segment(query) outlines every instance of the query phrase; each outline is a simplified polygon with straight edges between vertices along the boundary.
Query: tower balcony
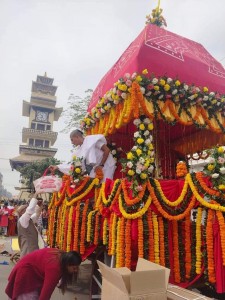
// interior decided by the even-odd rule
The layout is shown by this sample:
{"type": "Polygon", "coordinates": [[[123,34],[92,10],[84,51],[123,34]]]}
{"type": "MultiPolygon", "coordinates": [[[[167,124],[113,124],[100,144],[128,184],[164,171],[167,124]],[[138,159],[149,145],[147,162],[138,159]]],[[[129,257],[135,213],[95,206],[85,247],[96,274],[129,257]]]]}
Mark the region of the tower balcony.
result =
{"type": "Polygon", "coordinates": [[[23,143],[27,143],[27,140],[31,138],[34,139],[38,139],[47,140],[51,142],[51,144],[52,146],[55,142],[57,138],[58,133],[50,130],[40,130],[28,128],[23,128],[22,131],[22,141],[23,143]]]}
{"type": "Polygon", "coordinates": [[[38,146],[21,145],[20,144],[19,149],[20,154],[25,154],[27,155],[49,157],[53,157],[56,153],[58,149],[56,148],[49,148],[38,146]]]}

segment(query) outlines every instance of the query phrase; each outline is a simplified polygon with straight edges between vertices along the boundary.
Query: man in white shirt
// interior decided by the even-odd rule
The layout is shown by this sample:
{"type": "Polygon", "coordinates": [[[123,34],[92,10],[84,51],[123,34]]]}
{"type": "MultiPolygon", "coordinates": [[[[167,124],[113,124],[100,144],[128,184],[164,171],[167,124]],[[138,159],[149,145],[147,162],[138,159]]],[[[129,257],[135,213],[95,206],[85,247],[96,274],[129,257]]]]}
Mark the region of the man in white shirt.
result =
{"type": "MultiPolygon", "coordinates": [[[[104,176],[103,181],[107,178],[112,179],[116,168],[116,163],[111,153],[109,148],[107,146],[107,142],[105,138],[102,134],[91,135],[84,137],[82,132],[77,129],[71,132],[70,137],[72,144],[76,147],[73,152],[73,156],[75,156],[82,159],[82,168],[83,172],[89,174],[90,177],[95,178],[95,172],[97,168],[101,168],[103,172],[104,176]]],[[[63,173],[68,175],[70,170],[70,164],[61,164],[56,166],[50,166],[50,169],[53,171],[57,169],[63,173]]]]}
{"type": "Polygon", "coordinates": [[[42,204],[43,201],[42,198],[37,198],[36,194],[35,193],[30,201],[29,205],[24,205],[20,206],[17,210],[17,212],[19,216],[17,227],[18,231],[18,239],[20,250],[20,257],[22,257],[31,252],[35,250],[39,249],[38,240],[38,232],[36,227],[35,226],[40,215],[41,214],[42,204]]]}

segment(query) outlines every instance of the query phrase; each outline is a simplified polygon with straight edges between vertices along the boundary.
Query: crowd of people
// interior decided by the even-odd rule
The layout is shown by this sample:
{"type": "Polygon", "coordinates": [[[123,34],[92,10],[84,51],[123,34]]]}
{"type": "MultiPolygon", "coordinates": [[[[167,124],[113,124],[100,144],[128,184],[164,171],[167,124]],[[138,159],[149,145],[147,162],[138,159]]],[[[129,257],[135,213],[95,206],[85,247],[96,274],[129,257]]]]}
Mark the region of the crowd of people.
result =
{"type": "MultiPolygon", "coordinates": [[[[18,225],[19,211],[22,206],[27,205],[29,204],[29,200],[28,202],[24,200],[16,200],[12,199],[7,201],[3,199],[0,203],[0,236],[16,236],[18,233],[18,225]]],[[[44,202],[41,210],[40,215],[37,221],[37,225],[38,229],[42,235],[43,230],[47,230],[48,222],[48,206],[47,202],[44,202]]]]}

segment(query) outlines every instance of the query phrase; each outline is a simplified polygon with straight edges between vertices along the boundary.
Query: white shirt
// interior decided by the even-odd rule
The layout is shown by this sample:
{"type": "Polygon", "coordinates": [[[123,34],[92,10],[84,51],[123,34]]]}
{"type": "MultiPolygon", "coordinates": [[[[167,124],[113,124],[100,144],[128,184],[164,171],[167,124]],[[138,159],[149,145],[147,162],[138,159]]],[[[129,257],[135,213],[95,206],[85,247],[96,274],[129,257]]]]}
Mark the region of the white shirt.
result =
{"type": "Polygon", "coordinates": [[[22,227],[27,228],[29,224],[30,218],[35,223],[37,223],[37,221],[41,213],[41,207],[38,206],[37,203],[38,200],[36,198],[32,198],[30,202],[28,207],[27,207],[25,212],[19,219],[19,221],[22,227]]]}
{"type": "MultiPolygon", "coordinates": [[[[90,177],[94,178],[95,174],[94,167],[100,165],[103,156],[103,152],[101,149],[103,145],[107,145],[107,142],[104,136],[100,134],[96,134],[98,135],[91,135],[84,138],[83,144],[75,148],[72,154],[80,158],[83,158],[82,163],[82,168],[84,172],[85,170],[85,166],[84,161],[88,164],[94,165],[93,166],[93,168],[90,174],[90,177]]],[[[103,181],[107,178],[113,179],[114,172],[116,163],[111,153],[109,153],[109,154],[103,168],[104,177],[103,181]]],[[[71,164],[60,164],[59,166],[58,164],[58,169],[63,173],[69,175],[70,168],[71,164]]]]}

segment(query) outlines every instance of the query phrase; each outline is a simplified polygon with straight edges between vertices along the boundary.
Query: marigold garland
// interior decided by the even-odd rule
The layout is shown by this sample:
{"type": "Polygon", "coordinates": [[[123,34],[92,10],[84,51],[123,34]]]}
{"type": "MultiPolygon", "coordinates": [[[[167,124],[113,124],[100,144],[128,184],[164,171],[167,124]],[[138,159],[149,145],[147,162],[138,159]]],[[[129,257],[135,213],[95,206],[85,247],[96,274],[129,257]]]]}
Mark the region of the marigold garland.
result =
{"type": "Polygon", "coordinates": [[[145,204],[138,212],[130,214],[125,211],[123,207],[122,201],[122,197],[123,196],[119,195],[119,207],[120,211],[122,214],[124,218],[131,219],[135,219],[142,216],[142,215],[146,213],[150,205],[152,200],[150,196],[148,198],[145,204]]]}
{"type": "Polygon", "coordinates": [[[185,218],[185,238],[184,236],[185,244],[185,277],[188,281],[190,279],[191,269],[191,221],[190,212],[185,218]]]}
{"type": "Polygon", "coordinates": [[[89,212],[88,216],[87,229],[87,242],[90,242],[91,240],[91,232],[92,220],[92,216],[98,211],[96,210],[89,212]]]}
{"type": "Polygon", "coordinates": [[[197,190],[192,180],[191,175],[189,172],[186,176],[187,179],[190,187],[197,200],[204,206],[211,209],[223,212],[225,212],[225,207],[224,207],[217,203],[215,204],[211,204],[206,201],[201,197],[197,191],[197,190]]]}
{"type": "Polygon", "coordinates": [[[125,232],[125,267],[129,268],[130,270],[131,264],[131,219],[126,219],[125,232]]]}
{"type": "Polygon", "coordinates": [[[86,233],[87,217],[87,213],[89,204],[89,200],[86,200],[85,203],[82,214],[81,232],[80,235],[80,253],[81,255],[84,254],[85,250],[85,243],[86,233]]]}
{"type": "Polygon", "coordinates": [[[100,215],[98,211],[95,216],[95,221],[94,236],[94,245],[98,245],[99,239],[99,230],[100,228],[99,229],[100,224],[99,223],[100,215]]]}
{"type": "Polygon", "coordinates": [[[213,228],[213,224],[215,216],[215,211],[209,209],[208,212],[206,228],[206,240],[207,252],[208,270],[208,279],[210,283],[215,283],[216,281],[215,272],[214,253],[214,245],[213,228]]]}
{"type": "Polygon", "coordinates": [[[161,266],[165,266],[165,248],[164,237],[165,239],[164,232],[164,226],[163,219],[160,215],[158,218],[159,237],[159,245],[160,253],[159,251],[160,257],[160,264],[161,266]]]}
{"type": "Polygon", "coordinates": [[[94,186],[99,184],[99,180],[98,178],[94,178],[93,180],[87,189],[81,194],[65,204],[67,204],[67,206],[70,206],[81,200],[91,191],[94,186]]]}
{"type": "Polygon", "coordinates": [[[154,233],[154,248],[155,260],[154,262],[158,264],[160,263],[159,254],[160,251],[159,246],[159,234],[158,221],[157,216],[156,214],[152,212],[153,227],[154,233]]]}
{"type": "MultiPolygon", "coordinates": [[[[177,206],[183,201],[186,194],[187,194],[188,186],[188,181],[185,179],[184,185],[180,196],[179,196],[177,200],[173,201],[171,201],[165,197],[165,196],[163,192],[159,181],[155,179],[154,178],[154,182],[158,190],[163,201],[168,205],[173,207],[177,206]]],[[[154,190],[154,189],[151,185],[149,181],[148,180],[147,185],[148,189],[152,198],[155,198],[156,196],[154,190]]]]}
{"type": "Polygon", "coordinates": [[[219,224],[220,228],[220,232],[221,246],[222,252],[223,266],[225,266],[225,226],[224,217],[222,213],[223,212],[217,211],[216,214],[219,224]]]}
{"type": "Polygon", "coordinates": [[[108,253],[110,255],[112,255],[112,229],[113,223],[114,213],[111,213],[110,217],[109,230],[109,238],[108,253]]]}
{"type": "Polygon", "coordinates": [[[144,256],[143,242],[144,238],[143,234],[144,230],[143,229],[143,222],[142,217],[139,217],[138,220],[138,257],[143,258],[144,256]]]}
{"type": "Polygon", "coordinates": [[[66,250],[68,253],[71,249],[71,245],[72,233],[72,220],[74,208],[72,205],[69,210],[68,224],[67,231],[67,245],[66,250]]]}
{"type": "Polygon", "coordinates": [[[121,220],[119,217],[117,224],[117,229],[116,233],[117,231],[116,240],[116,268],[117,268],[121,267],[120,263],[121,259],[121,253],[120,249],[121,245],[120,242],[121,226],[121,220]]]}
{"type": "Polygon", "coordinates": [[[208,194],[212,196],[217,196],[217,197],[221,196],[221,193],[220,192],[215,190],[208,187],[207,186],[203,179],[203,174],[202,172],[199,172],[195,173],[196,178],[198,181],[203,190],[208,194]]]}
{"type": "Polygon", "coordinates": [[[116,244],[117,228],[117,215],[115,214],[113,214],[112,232],[112,246],[111,255],[115,255],[116,251],[116,244]]]}
{"type": "Polygon", "coordinates": [[[104,218],[103,225],[103,245],[105,245],[105,247],[108,243],[107,239],[108,229],[108,219],[106,218],[104,218]]]}
{"type": "Polygon", "coordinates": [[[129,195],[128,194],[127,183],[126,179],[123,179],[121,183],[122,187],[122,190],[124,194],[124,198],[126,203],[128,206],[132,206],[132,205],[136,204],[141,201],[145,193],[146,189],[147,183],[144,183],[142,186],[142,190],[138,192],[138,195],[134,198],[130,199],[129,195]]]}
{"type": "Polygon", "coordinates": [[[79,239],[80,225],[79,227],[80,223],[80,203],[82,202],[78,201],[76,206],[75,209],[76,216],[75,220],[74,229],[74,237],[73,250],[75,251],[79,251],[79,239]]]}
{"type": "Polygon", "coordinates": [[[201,273],[202,257],[202,253],[201,248],[202,244],[201,231],[202,213],[202,208],[200,207],[199,206],[197,211],[196,228],[196,274],[200,274],[201,273]]]}
{"type": "Polygon", "coordinates": [[[152,217],[152,212],[149,208],[147,218],[148,222],[149,238],[149,259],[152,263],[153,262],[155,261],[154,246],[154,231],[152,217]]]}
{"type": "Polygon", "coordinates": [[[182,161],[180,161],[176,166],[176,176],[178,177],[182,177],[186,176],[186,175],[188,172],[186,163],[182,161]]]}
{"type": "Polygon", "coordinates": [[[181,279],[180,272],[179,252],[179,248],[178,233],[178,222],[175,220],[172,221],[173,233],[173,249],[174,267],[174,279],[176,283],[180,283],[181,279]]]}

